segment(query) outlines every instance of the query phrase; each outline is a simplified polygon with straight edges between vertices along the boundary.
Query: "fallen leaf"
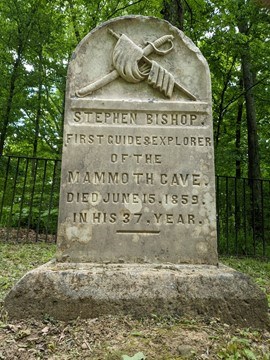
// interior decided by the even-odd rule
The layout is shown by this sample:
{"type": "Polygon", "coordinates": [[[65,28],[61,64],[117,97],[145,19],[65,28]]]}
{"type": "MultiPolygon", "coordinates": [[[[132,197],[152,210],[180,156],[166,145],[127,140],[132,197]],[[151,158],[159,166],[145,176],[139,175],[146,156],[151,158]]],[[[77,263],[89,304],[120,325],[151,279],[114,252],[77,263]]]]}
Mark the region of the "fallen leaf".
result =
{"type": "Polygon", "coordinates": [[[23,329],[25,330],[20,330],[17,334],[17,338],[21,339],[27,337],[31,334],[31,330],[29,329],[23,329]]]}
{"type": "Polygon", "coordinates": [[[131,357],[127,356],[129,355],[124,355],[122,356],[122,360],[144,360],[146,359],[145,355],[141,352],[136,353],[133,357],[131,357]]]}
{"type": "Polygon", "coordinates": [[[49,326],[45,326],[41,331],[45,336],[49,331],[49,326]]]}

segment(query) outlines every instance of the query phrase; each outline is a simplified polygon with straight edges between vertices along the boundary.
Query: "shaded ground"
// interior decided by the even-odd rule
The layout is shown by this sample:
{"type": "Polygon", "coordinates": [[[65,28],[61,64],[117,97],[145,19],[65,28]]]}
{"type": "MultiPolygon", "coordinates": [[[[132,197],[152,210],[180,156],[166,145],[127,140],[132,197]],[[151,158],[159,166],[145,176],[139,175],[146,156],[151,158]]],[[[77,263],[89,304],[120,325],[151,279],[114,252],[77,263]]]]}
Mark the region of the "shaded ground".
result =
{"type": "Polygon", "coordinates": [[[48,243],[55,243],[56,239],[56,235],[54,233],[54,235],[47,233],[41,233],[43,232],[38,233],[34,230],[33,229],[21,228],[16,229],[12,228],[0,228],[0,241],[7,242],[17,242],[22,243],[26,242],[28,243],[32,242],[34,243],[38,241],[40,242],[40,241],[48,243]]]}
{"type": "Polygon", "coordinates": [[[132,356],[141,351],[149,359],[180,359],[184,358],[195,359],[270,359],[270,333],[265,331],[260,332],[254,331],[234,329],[216,321],[206,322],[190,320],[180,321],[173,319],[150,319],[146,321],[133,320],[127,317],[108,317],[100,319],[82,320],[78,319],[72,322],[67,323],[50,320],[38,321],[29,321],[6,323],[2,323],[2,328],[0,332],[0,359],[94,359],[105,359],[112,360],[121,359],[123,355],[132,356]]]}
{"type": "MultiPolygon", "coordinates": [[[[45,318],[41,321],[32,320],[18,321],[9,321],[0,304],[0,359],[6,360],[23,359],[61,359],[122,360],[124,355],[128,355],[133,359],[161,360],[194,359],[257,359],[270,360],[270,332],[265,330],[245,329],[240,329],[220,323],[219,319],[207,319],[159,318],[154,315],[149,319],[137,320],[127,317],[106,317],[97,319],[83,320],[79,319],[71,322],[62,322],[49,318],[45,318]],[[138,357],[138,353],[142,354],[138,357]]],[[[47,244],[9,244],[0,242],[0,303],[11,287],[25,272],[47,261],[53,257],[55,246],[47,244]]],[[[254,260],[243,260],[227,259],[226,262],[239,270],[249,273],[268,295],[270,294],[270,264],[254,260]]]]}

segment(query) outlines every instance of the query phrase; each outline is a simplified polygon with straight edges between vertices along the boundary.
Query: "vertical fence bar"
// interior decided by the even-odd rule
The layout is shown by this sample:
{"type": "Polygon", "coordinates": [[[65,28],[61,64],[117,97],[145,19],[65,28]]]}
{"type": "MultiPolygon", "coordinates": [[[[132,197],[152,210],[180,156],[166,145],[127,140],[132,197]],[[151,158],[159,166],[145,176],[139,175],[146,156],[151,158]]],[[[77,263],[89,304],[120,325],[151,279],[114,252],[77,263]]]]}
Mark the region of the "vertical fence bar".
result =
{"type": "Polygon", "coordinates": [[[245,252],[247,253],[248,246],[247,241],[247,218],[246,201],[246,180],[244,177],[243,182],[243,212],[244,216],[243,221],[244,232],[244,236],[245,252]]]}
{"type": "MultiPolygon", "coordinates": [[[[267,212],[267,216],[269,217],[265,220],[268,220],[265,222],[267,225],[266,229],[267,231],[266,235],[267,233],[266,254],[267,256],[270,260],[270,210],[268,207],[267,212]]],[[[268,198],[266,202],[266,204],[270,204],[270,179],[268,182],[268,198]]]]}
{"type": "Polygon", "coordinates": [[[216,176],[216,207],[217,215],[216,213],[217,227],[217,241],[218,253],[220,250],[220,205],[219,201],[220,193],[220,189],[219,184],[220,186],[220,180],[219,176],[216,176]]]}
{"type": "Polygon", "coordinates": [[[250,179],[249,181],[251,182],[251,192],[252,210],[252,230],[253,248],[253,256],[257,255],[256,254],[256,241],[255,226],[255,212],[254,203],[255,199],[254,192],[254,179],[250,179]]]}
{"type": "Polygon", "coordinates": [[[261,255],[265,256],[266,255],[265,242],[265,234],[264,229],[265,231],[264,224],[264,193],[263,186],[263,182],[260,178],[260,183],[261,207],[261,214],[262,220],[261,224],[262,234],[262,250],[263,254],[261,255]]]}
{"type": "Polygon", "coordinates": [[[37,174],[38,158],[34,159],[33,157],[32,160],[32,175],[33,181],[31,193],[31,197],[29,207],[29,215],[27,231],[27,237],[29,236],[29,232],[31,225],[32,221],[33,221],[32,217],[33,211],[33,206],[35,191],[36,180],[37,174]]]}
{"type": "Polygon", "coordinates": [[[7,234],[7,240],[9,240],[10,230],[11,228],[12,230],[12,220],[14,203],[16,190],[18,174],[19,170],[20,159],[22,159],[18,157],[17,160],[15,171],[14,181],[12,189],[12,194],[11,199],[10,209],[8,221],[7,234]]]}
{"type": "MultiPolygon", "coordinates": [[[[6,169],[6,173],[4,182],[3,193],[1,202],[0,213],[0,220],[2,223],[2,218],[4,206],[5,196],[6,195],[7,183],[9,172],[11,158],[9,156],[8,159],[6,169]]],[[[3,156],[0,157],[3,159],[3,156]]]]}
{"type": "Polygon", "coordinates": [[[45,240],[47,243],[48,239],[48,227],[51,211],[53,195],[54,186],[54,181],[56,169],[56,160],[54,163],[52,179],[51,186],[50,194],[49,205],[48,213],[47,217],[46,226],[45,240]]]}
{"type": "Polygon", "coordinates": [[[40,223],[41,215],[43,200],[44,190],[46,177],[47,167],[47,159],[45,159],[44,162],[44,168],[42,182],[41,196],[39,206],[39,211],[37,224],[36,231],[35,240],[37,243],[38,239],[38,236],[40,228],[40,223]]]}
{"type": "MultiPolygon", "coordinates": [[[[266,254],[267,256],[270,260],[270,210],[268,207],[267,212],[267,216],[269,217],[265,220],[268,220],[265,222],[267,227],[266,226],[267,233],[266,254]]],[[[270,179],[268,182],[268,198],[266,202],[266,204],[270,204],[270,179]]]]}
{"type": "Polygon", "coordinates": [[[226,209],[226,255],[229,255],[229,203],[228,198],[229,194],[228,187],[228,177],[226,177],[226,209]]]}
{"type": "MultiPolygon", "coordinates": [[[[57,169],[60,162],[59,160],[54,160],[53,174],[52,179],[51,189],[50,194],[49,207],[48,211],[47,224],[49,223],[50,215],[51,217],[51,212],[53,204],[54,186],[55,188],[56,181],[57,169]]],[[[48,226],[46,226],[46,242],[48,238],[48,226]]],[[[55,236],[55,242],[56,240],[56,234],[55,236]]],[[[57,235],[57,231],[56,229],[56,233],[57,235]]]]}
{"type": "Polygon", "coordinates": [[[237,178],[235,176],[234,181],[234,211],[235,233],[235,242],[234,246],[235,250],[235,254],[238,255],[238,231],[239,223],[238,225],[239,220],[238,211],[239,211],[238,204],[237,182],[237,178]]]}
{"type": "Polygon", "coordinates": [[[24,201],[25,197],[26,186],[27,180],[28,169],[29,163],[29,158],[26,158],[26,162],[25,169],[24,179],[22,191],[21,203],[20,206],[19,217],[17,231],[16,241],[18,241],[19,237],[19,232],[21,225],[21,221],[23,210],[24,201]]]}

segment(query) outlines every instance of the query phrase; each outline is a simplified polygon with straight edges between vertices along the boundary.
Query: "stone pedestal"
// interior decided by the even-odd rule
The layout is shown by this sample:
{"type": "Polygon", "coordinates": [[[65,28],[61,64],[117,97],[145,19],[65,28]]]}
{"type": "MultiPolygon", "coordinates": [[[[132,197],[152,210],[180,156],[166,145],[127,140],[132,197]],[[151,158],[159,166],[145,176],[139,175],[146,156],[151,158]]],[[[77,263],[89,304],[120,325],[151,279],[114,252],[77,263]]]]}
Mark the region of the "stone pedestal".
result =
{"type": "Polygon", "coordinates": [[[266,295],[246,276],[225,266],[196,265],[124,264],[110,264],[106,265],[86,263],[59,263],[52,261],[26,274],[12,290],[5,299],[5,307],[12,318],[23,318],[30,317],[41,318],[48,316],[61,320],[72,320],[78,317],[85,318],[93,318],[104,315],[124,315],[129,314],[138,318],[154,314],[159,315],[198,316],[215,317],[226,323],[247,327],[266,327],[268,322],[266,295]]]}

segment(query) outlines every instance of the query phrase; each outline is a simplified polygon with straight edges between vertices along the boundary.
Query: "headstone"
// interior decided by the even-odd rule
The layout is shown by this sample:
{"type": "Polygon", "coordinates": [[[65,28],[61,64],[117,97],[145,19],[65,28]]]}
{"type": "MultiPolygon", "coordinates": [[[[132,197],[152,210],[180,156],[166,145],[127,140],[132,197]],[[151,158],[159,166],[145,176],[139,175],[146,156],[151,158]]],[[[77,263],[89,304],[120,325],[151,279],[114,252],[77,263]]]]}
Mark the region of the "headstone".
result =
{"type": "Polygon", "coordinates": [[[235,323],[239,326],[268,326],[268,309],[266,295],[246,276],[221,265],[217,267],[215,198],[210,75],[207,63],[200,52],[184,34],[165,21],[138,16],[116,18],[100,26],[85,37],[74,52],[69,67],[67,82],[61,191],[57,255],[56,259],[26,274],[9,293],[5,300],[5,308],[12,318],[49,316],[63,320],[93,317],[109,314],[129,314],[139,317],[151,315],[213,316],[227,323],[235,323]]]}
{"type": "Polygon", "coordinates": [[[78,46],[69,65],[66,98],[61,196],[58,238],[59,260],[81,262],[168,263],[217,264],[214,169],[210,74],[207,63],[200,52],[186,36],[168,23],[151,18],[130,17],[107,23],[91,32],[78,46]]]}

